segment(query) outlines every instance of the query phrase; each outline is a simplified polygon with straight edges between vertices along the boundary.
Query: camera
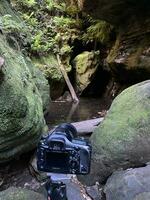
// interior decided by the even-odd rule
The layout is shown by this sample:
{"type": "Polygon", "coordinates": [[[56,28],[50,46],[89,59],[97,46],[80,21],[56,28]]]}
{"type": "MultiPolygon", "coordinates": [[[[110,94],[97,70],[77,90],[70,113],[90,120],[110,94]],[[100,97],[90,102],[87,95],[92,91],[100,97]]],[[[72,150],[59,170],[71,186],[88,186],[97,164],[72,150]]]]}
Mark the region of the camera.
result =
{"type": "Polygon", "coordinates": [[[77,138],[77,131],[73,125],[68,123],[65,123],[60,125],[55,129],[47,135],[42,137],[38,145],[37,154],[37,166],[38,170],[46,172],[58,173],[65,174],[80,174],[85,175],[89,173],[90,172],[91,150],[91,146],[87,140],[81,138],[77,138]]]}

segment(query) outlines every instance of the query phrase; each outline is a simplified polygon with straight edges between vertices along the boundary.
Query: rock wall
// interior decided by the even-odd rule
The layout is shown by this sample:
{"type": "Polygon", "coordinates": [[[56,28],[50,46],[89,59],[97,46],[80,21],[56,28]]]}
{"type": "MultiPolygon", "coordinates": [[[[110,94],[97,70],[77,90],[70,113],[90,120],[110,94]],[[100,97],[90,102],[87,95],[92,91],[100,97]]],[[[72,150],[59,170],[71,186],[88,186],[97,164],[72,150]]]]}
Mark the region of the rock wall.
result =
{"type": "Polygon", "coordinates": [[[150,4],[148,0],[141,1],[129,0],[130,1],[124,0],[115,0],[111,1],[105,0],[95,0],[93,3],[89,0],[84,0],[81,8],[96,18],[102,19],[107,21],[112,24],[116,27],[117,37],[116,41],[114,45],[108,55],[107,59],[106,59],[108,67],[111,71],[116,82],[133,84],[147,79],[150,77],[150,45],[149,47],[150,41],[150,15],[149,11],[150,7],[150,4]]]}

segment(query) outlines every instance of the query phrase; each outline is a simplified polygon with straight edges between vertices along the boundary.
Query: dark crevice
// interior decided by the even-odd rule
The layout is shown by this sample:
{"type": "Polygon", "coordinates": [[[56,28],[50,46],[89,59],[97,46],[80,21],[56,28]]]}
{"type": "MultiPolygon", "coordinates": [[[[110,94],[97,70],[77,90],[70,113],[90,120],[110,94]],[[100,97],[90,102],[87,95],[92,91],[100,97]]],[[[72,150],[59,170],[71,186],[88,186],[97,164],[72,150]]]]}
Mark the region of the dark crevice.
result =
{"type": "Polygon", "coordinates": [[[106,87],[111,77],[110,73],[107,71],[102,69],[101,65],[96,72],[95,75],[93,79],[87,88],[83,91],[82,96],[85,97],[89,96],[92,97],[102,97],[106,89],[106,87]]]}

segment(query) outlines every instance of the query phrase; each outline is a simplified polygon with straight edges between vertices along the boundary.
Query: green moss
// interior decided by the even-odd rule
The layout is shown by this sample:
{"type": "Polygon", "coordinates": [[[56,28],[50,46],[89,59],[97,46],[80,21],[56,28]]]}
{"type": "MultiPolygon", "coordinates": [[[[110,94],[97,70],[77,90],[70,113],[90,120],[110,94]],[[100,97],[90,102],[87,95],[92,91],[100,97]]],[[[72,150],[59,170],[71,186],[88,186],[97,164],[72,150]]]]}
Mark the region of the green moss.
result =
{"type": "Polygon", "coordinates": [[[84,41],[92,41],[97,40],[95,41],[99,42],[103,44],[106,44],[110,39],[110,34],[113,28],[114,27],[105,21],[100,20],[96,20],[91,22],[93,23],[87,28],[86,33],[84,33],[82,38],[83,38],[84,41]]]}
{"type": "Polygon", "coordinates": [[[12,16],[8,14],[5,15],[0,17],[0,28],[3,32],[7,33],[16,32],[22,32],[24,30],[23,23],[18,23],[18,22],[14,20],[12,16]]]}
{"type": "Polygon", "coordinates": [[[28,8],[33,8],[33,6],[37,5],[37,4],[36,0],[15,0],[17,1],[13,0],[11,1],[14,3],[16,3],[28,8]]]}
{"type": "Polygon", "coordinates": [[[149,162],[150,158],[149,152],[150,150],[149,140],[150,134],[150,111],[149,107],[150,103],[150,81],[145,81],[129,88],[122,92],[113,102],[104,120],[94,132],[91,138],[92,147],[93,147],[91,174],[85,178],[87,181],[92,182],[98,181],[102,182],[106,180],[110,174],[118,169],[126,169],[139,166],[149,162]]]}
{"type": "Polygon", "coordinates": [[[43,130],[43,127],[45,127],[43,115],[42,102],[41,97],[35,83],[32,78],[32,75],[24,58],[20,53],[15,51],[9,47],[6,41],[6,38],[0,35],[0,55],[4,56],[5,62],[4,80],[0,86],[0,97],[1,95],[0,102],[0,162],[4,162],[10,159],[14,156],[23,152],[28,151],[33,148],[36,144],[43,130]]]}
{"type": "Polygon", "coordinates": [[[75,60],[76,65],[76,69],[79,74],[84,74],[88,68],[92,68],[93,66],[94,64],[94,66],[99,64],[99,62],[97,58],[98,58],[99,52],[100,51],[96,52],[93,52],[95,51],[91,52],[86,51],[84,52],[83,53],[78,55],[75,59],[74,62],[75,60]]]}
{"type": "Polygon", "coordinates": [[[48,55],[50,56],[45,56],[44,58],[44,56],[39,58],[35,57],[32,58],[33,63],[45,74],[46,78],[47,78],[54,81],[61,81],[63,78],[61,73],[59,69],[58,63],[56,57],[53,55],[48,55]]]}
{"type": "Polygon", "coordinates": [[[149,132],[148,129],[150,128],[149,124],[150,110],[148,109],[148,105],[150,105],[149,92],[149,87],[147,82],[147,85],[141,84],[141,86],[139,85],[131,87],[120,94],[114,101],[111,107],[106,119],[96,131],[94,135],[93,133],[92,139],[94,147],[97,153],[98,148],[107,147],[110,151],[105,152],[107,155],[109,159],[111,155],[115,156],[116,154],[118,158],[127,150],[128,146],[132,145],[132,147],[137,146],[134,143],[135,138],[144,136],[142,137],[148,136],[149,132]]]}
{"type": "Polygon", "coordinates": [[[71,53],[72,52],[72,48],[68,45],[66,44],[65,46],[64,44],[60,50],[61,55],[66,55],[71,53]]]}
{"type": "Polygon", "coordinates": [[[82,92],[90,83],[100,63],[99,60],[99,51],[93,52],[95,51],[90,52],[86,51],[81,54],[78,55],[74,60],[74,65],[76,69],[76,80],[79,93],[80,92],[82,92]]]}

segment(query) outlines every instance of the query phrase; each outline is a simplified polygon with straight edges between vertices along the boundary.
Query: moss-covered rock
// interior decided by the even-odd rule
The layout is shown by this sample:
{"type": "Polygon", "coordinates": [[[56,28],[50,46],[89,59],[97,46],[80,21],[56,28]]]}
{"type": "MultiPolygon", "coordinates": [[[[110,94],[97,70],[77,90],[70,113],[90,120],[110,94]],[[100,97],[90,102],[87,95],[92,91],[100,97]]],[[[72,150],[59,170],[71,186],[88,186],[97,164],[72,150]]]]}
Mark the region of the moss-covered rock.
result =
{"type": "Polygon", "coordinates": [[[35,65],[34,64],[30,59],[31,58],[26,58],[25,60],[32,75],[32,77],[41,96],[43,105],[43,110],[46,110],[50,102],[50,86],[47,79],[46,79],[44,74],[40,71],[43,71],[41,70],[35,65]]]}
{"type": "MultiPolygon", "coordinates": [[[[43,76],[38,77],[40,73],[35,70],[35,68],[30,61],[30,60],[25,58],[21,53],[20,49],[12,48],[6,35],[0,33],[0,57],[4,58],[4,63],[1,68],[1,74],[3,74],[3,78],[0,82],[0,163],[5,162],[22,153],[33,149],[36,145],[41,135],[44,131],[45,125],[43,114],[43,105],[40,93],[41,89],[38,90],[37,85],[39,88],[43,87],[42,84],[47,86],[47,83],[43,76]]],[[[15,16],[14,20],[17,18],[11,9],[10,4],[6,1],[1,0],[0,5],[0,16],[7,13],[7,11],[10,11],[11,17],[15,16]]]]}
{"type": "Polygon", "coordinates": [[[12,187],[8,188],[7,190],[0,192],[0,200],[32,200],[30,199],[35,200],[45,200],[45,197],[42,195],[33,191],[32,191],[25,189],[18,188],[12,187]]]}
{"type": "Polygon", "coordinates": [[[76,80],[79,93],[80,92],[82,92],[90,83],[95,74],[96,71],[100,63],[99,56],[99,52],[90,52],[86,51],[76,56],[76,58],[74,60],[74,64],[76,71],[76,80]]]}
{"type": "Polygon", "coordinates": [[[33,57],[32,56],[32,61],[38,69],[40,69],[48,80],[50,85],[50,90],[52,100],[53,99],[55,99],[61,96],[64,90],[65,84],[65,83],[64,79],[59,68],[58,62],[55,55],[51,54],[47,56],[33,57]]]}
{"type": "Polygon", "coordinates": [[[126,169],[132,167],[139,166],[143,165],[150,160],[150,130],[150,81],[146,81],[133,86],[127,89],[120,94],[114,101],[105,119],[102,123],[94,132],[91,138],[92,145],[93,149],[92,161],[91,174],[85,178],[88,183],[93,183],[96,181],[100,181],[101,183],[114,171],[120,168],[126,169]]]}
{"type": "Polygon", "coordinates": [[[32,60],[35,65],[42,71],[43,71],[44,74],[46,78],[54,81],[60,81],[64,78],[63,77],[59,68],[59,66],[57,60],[55,56],[51,54],[52,55],[44,56],[36,57],[32,57],[32,60]]]}
{"type": "Polygon", "coordinates": [[[4,36],[0,35],[0,55],[4,57],[5,63],[3,67],[4,79],[0,85],[0,134],[0,162],[4,162],[10,159],[17,154],[28,151],[34,148],[39,138],[43,131],[43,127],[45,126],[43,115],[43,109],[42,100],[38,90],[33,79],[32,75],[24,58],[20,53],[15,51],[9,47],[4,36]]]}

